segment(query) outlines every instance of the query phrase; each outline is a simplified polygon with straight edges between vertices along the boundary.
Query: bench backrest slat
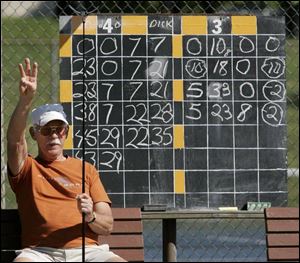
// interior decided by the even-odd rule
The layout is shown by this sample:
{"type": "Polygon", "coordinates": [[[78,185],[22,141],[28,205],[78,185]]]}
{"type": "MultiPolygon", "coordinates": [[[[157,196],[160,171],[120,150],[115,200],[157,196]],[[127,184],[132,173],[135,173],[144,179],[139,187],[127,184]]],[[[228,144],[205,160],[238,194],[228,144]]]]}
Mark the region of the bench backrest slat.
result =
{"type": "Polygon", "coordinates": [[[299,220],[294,219],[292,220],[288,220],[284,219],[280,220],[276,219],[272,219],[267,221],[267,226],[268,232],[299,232],[299,220]]]}
{"type": "Polygon", "coordinates": [[[115,219],[112,234],[129,233],[142,233],[142,228],[141,221],[130,221],[124,220],[126,221],[120,220],[122,221],[116,221],[115,219]]]}
{"type": "Polygon", "coordinates": [[[293,219],[291,218],[299,219],[299,208],[287,207],[273,207],[265,209],[266,217],[269,219],[273,219],[277,218],[281,219],[285,218],[286,219],[293,219]]]}
{"type": "Polygon", "coordinates": [[[139,208],[125,208],[127,209],[121,208],[112,208],[112,213],[115,220],[129,219],[133,219],[136,220],[141,219],[141,213],[139,208]]]}
{"type": "Polygon", "coordinates": [[[271,207],[264,210],[265,219],[266,233],[267,255],[268,261],[299,261],[299,208],[277,207],[271,207]]]}

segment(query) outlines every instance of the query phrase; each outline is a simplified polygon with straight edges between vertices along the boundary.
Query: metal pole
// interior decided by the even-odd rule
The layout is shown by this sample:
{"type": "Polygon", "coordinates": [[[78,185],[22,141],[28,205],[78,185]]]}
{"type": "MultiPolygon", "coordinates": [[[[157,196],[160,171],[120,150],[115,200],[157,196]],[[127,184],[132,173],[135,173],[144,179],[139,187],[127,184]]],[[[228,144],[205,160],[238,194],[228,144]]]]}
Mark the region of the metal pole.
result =
{"type": "Polygon", "coordinates": [[[56,72],[57,61],[57,57],[58,45],[57,40],[51,40],[51,79],[51,101],[53,102],[57,101],[58,90],[57,70],[56,72]]]}
{"type": "Polygon", "coordinates": [[[163,262],[177,262],[177,258],[176,239],[176,219],[163,219],[163,262]]]}
{"type": "MultiPolygon", "coordinates": [[[[85,193],[85,70],[85,40],[85,21],[86,17],[84,12],[82,12],[81,17],[82,15],[83,31],[83,64],[82,91],[83,96],[82,97],[82,134],[83,138],[82,145],[82,193],[85,193]]],[[[86,214],[82,213],[82,262],[85,262],[85,215],[86,214]]]]}
{"type": "MultiPolygon", "coordinates": [[[[4,157],[5,153],[4,144],[4,128],[3,130],[4,124],[4,113],[3,115],[4,110],[3,107],[4,101],[3,97],[4,99],[3,89],[4,85],[3,80],[3,76],[1,79],[1,209],[5,209],[6,207],[6,202],[5,198],[6,192],[5,180],[6,178],[6,162],[4,157]]],[[[2,32],[3,32],[2,27],[2,15],[1,18],[1,43],[3,48],[3,37],[2,32]]],[[[2,47],[1,50],[1,73],[3,73],[2,71],[3,67],[2,58],[3,53],[3,49],[2,47]]],[[[3,3],[1,1],[1,11],[2,9],[2,5],[3,3]]],[[[2,76],[4,75],[2,74],[1,74],[2,76]]]]}

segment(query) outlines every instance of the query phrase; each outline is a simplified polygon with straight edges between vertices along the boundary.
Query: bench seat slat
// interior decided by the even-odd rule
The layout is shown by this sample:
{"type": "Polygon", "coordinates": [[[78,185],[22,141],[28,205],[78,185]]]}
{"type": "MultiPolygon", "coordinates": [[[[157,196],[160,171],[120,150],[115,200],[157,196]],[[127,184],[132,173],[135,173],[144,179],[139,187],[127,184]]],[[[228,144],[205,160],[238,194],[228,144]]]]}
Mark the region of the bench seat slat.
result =
{"type": "Polygon", "coordinates": [[[133,262],[140,262],[144,261],[144,253],[143,249],[112,249],[113,252],[127,260],[133,262]]]}
{"type": "Polygon", "coordinates": [[[21,243],[20,238],[21,238],[20,234],[18,235],[8,235],[4,237],[3,238],[1,244],[1,249],[20,249],[21,245],[21,243]]]}
{"type": "Polygon", "coordinates": [[[292,260],[299,260],[299,248],[295,247],[296,248],[279,248],[275,247],[277,248],[269,248],[268,252],[268,256],[269,260],[285,260],[283,261],[292,260]]]}
{"type": "Polygon", "coordinates": [[[299,246],[299,234],[269,234],[267,237],[267,242],[268,246],[272,247],[275,246],[275,247],[282,246],[299,246]]]}
{"type": "MultiPolygon", "coordinates": [[[[131,262],[143,262],[144,260],[144,249],[112,249],[113,252],[131,262]]],[[[2,250],[1,253],[1,262],[12,262],[16,255],[14,250],[2,250]]]]}
{"type": "Polygon", "coordinates": [[[143,248],[144,246],[143,237],[140,235],[118,235],[118,237],[115,237],[111,235],[109,236],[100,236],[99,239],[99,243],[104,244],[109,244],[110,248],[143,248]]]}
{"type": "Polygon", "coordinates": [[[16,256],[15,251],[13,250],[1,250],[1,262],[12,262],[16,256]]]}

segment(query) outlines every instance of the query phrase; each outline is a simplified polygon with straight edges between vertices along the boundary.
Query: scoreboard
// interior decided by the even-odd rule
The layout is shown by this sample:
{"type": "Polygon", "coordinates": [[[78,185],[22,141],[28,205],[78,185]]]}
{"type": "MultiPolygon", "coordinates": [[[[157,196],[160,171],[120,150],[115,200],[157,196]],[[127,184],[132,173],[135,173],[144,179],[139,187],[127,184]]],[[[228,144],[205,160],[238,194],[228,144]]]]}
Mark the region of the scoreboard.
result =
{"type": "Polygon", "coordinates": [[[70,133],[64,149],[70,155],[81,158],[83,142],[85,145],[85,159],[95,165],[114,206],[119,207],[141,206],[149,204],[161,204],[177,209],[204,207],[235,206],[241,208],[249,201],[266,201],[278,206],[287,204],[287,149],[285,81],[285,22],[283,17],[174,15],[124,15],[103,14],[96,16],[87,16],[84,24],[81,16],[60,16],[60,100],[67,114],[70,125],[70,133]],[[82,116],[84,106],[85,131],[82,130],[82,116]],[[85,102],[83,106],[83,93],[85,102]]]}

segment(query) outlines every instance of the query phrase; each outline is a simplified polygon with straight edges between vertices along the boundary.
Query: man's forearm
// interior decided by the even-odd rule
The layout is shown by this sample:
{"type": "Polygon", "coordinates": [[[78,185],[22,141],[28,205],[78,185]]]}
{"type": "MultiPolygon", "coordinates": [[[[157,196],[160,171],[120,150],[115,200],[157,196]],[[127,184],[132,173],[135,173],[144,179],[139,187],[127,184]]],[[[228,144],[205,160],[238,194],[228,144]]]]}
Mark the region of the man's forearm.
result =
{"type": "Polygon", "coordinates": [[[7,147],[8,165],[12,174],[17,175],[21,170],[25,160],[27,153],[27,143],[25,138],[26,126],[27,119],[31,106],[31,101],[29,102],[20,99],[11,117],[8,128],[7,133],[7,147]]]}
{"type": "Polygon", "coordinates": [[[111,232],[113,228],[113,218],[110,216],[102,215],[98,213],[96,213],[96,220],[92,223],[88,224],[92,231],[100,235],[109,235],[111,232]]]}

